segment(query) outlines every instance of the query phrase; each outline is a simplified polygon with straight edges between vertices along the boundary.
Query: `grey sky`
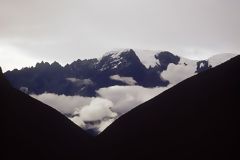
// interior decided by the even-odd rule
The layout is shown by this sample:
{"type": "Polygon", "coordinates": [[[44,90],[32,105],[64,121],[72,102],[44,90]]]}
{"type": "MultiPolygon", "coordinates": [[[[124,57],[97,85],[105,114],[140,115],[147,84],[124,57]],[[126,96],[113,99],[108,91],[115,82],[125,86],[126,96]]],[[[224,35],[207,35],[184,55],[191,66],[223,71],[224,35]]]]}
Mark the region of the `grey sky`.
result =
{"type": "Polygon", "coordinates": [[[230,52],[233,53],[240,53],[240,0],[0,0],[0,65],[5,70],[14,68],[33,65],[38,61],[44,60],[51,62],[55,60],[63,64],[69,63],[77,59],[99,57],[107,51],[117,48],[130,48],[154,50],[168,50],[180,55],[191,58],[206,58],[214,54],[230,52]]]}

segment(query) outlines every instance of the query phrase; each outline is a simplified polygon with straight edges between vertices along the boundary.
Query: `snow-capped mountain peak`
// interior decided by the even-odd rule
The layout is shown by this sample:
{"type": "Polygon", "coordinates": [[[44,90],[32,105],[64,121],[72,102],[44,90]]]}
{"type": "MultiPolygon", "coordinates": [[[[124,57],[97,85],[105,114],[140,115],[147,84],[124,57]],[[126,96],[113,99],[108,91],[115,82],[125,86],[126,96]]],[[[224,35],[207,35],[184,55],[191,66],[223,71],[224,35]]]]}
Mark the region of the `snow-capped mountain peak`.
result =
{"type": "MultiPolygon", "coordinates": [[[[237,55],[231,54],[220,54],[212,57],[206,60],[193,60],[178,56],[170,52],[166,51],[135,50],[131,49],[118,49],[106,53],[99,59],[78,60],[66,66],[61,66],[56,62],[52,64],[42,62],[33,67],[20,70],[15,70],[4,73],[6,77],[14,87],[28,94],[33,95],[42,101],[50,105],[51,105],[51,101],[44,101],[44,96],[61,98],[54,100],[58,101],[63,98],[68,98],[71,96],[81,98],[85,97],[86,102],[76,103],[75,107],[82,103],[85,106],[92,106],[93,112],[91,110],[84,110],[89,114],[99,113],[98,109],[91,105],[90,101],[94,101],[93,97],[107,99],[106,104],[110,104],[112,101],[112,111],[120,116],[139,104],[149,99],[163,91],[192,76],[224,62],[237,55]],[[118,102],[114,99],[119,97],[119,96],[123,96],[123,102],[118,102]],[[52,93],[53,95],[46,95],[46,93],[52,93]],[[150,92],[145,95],[144,92],[150,92]]],[[[88,119],[81,119],[81,108],[78,112],[65,110],[58,110],[66,115],[78,125],[86,124],[82,126],[87,130],[91,129],[101,131],[108,125],[117,118],[107,114],[108,118],[105,115],[91,121],[88,119]]],[[[105,107],[107,113],[111,113],[108,107],[105,107]]],[[[55,107],[59,107],[59,102],[55,107]]],[[[99,103],[99,99],[96,99],[99,103]]]]}
{"type": "Polygon", "coordinates": [[[113,58],[118,58],[121,54],[125,52],[129,52],[131,49],[126,48],[124,49],[116,49],[105,53],[102,57],[111,56],[113,58]]]}
{"type": "Polygon", "coordinates": [[[135,54],[134,50],[130,49],[118,49],[120,50],[115,50],[105,53],[99,60],[99,62],[100,70],[103,71],[110,69],[117,69],[119,66],[124,67],[130,63],[131,63],[137,59],[138,59],[137,55],[135,54]]]}
{"type": "Polygon", "coordinates": [[[135,52],[139,58],[142,63],[146,68],[153,67],[157,65],[159,65],[159,61],[155,58],[155,55],[163,51],[144,50],[141,50],[137,49],[136,51],[135,49],[135,52]]]}
{"type": "MultiPolygon", "coordinates": [[[[164,64],[164,61],[168,61],[168,63],[171,63],[171,61],[175,61],[177,60],[174,60],[174,57],[178,57],[178,56],[171,53],[167,51],[159,50],[149,50],[131,49],[127,48],[125,49],[116,49],[108,52],[103,55],[99,60],[100,62],[103,58],[108,57],[109,57],[115,61],[119,59],[121,59],[123,54],[128,54],[132,53],[136,54],[139,59],[144,66],[148,69],[148,68],[152,67],[152,68],[156,66],[161,65],[160,62],[161,60],[164,64]]],[[[173,62],[175,63],[177,62],[173,62]]]]}

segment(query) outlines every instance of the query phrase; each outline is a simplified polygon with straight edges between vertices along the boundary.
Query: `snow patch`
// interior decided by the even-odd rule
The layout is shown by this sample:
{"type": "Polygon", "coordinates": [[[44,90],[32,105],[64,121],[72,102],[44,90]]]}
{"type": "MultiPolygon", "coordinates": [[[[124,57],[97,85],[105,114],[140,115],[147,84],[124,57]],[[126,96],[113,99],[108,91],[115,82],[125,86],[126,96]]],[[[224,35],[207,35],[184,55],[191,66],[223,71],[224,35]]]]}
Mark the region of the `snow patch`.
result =
{"type": "Polygon", "coordinates": [[[200,66],[198,67],[203,68],[205,66],[204,63],[200,63],[200,66]]]}
{"type": "MultiPolygon", "coordinates": [[[[156,66],[158,64],[159,66],[159,62],[155,57],[155,55],[161,52],[159,49],[159,51],[155,50],[156,51],[152,50],[146,50],[134,49],[134,51],[140,60],[143,65],[147,68],[156,66]]],[[[110,56],[110,54],[112,59],[116,59],[116,60],[121,58],[120,55],[125,52],[127,52],[131,49],[126,48],[128,49],[116,49],[105,53],[102,57],[102,58],[99,59],[100,62],[103,57],[110,56]]]]}
{"type": "Polygon", "coordinates": [[[138,49],[134,50],[136,54],[142,63],[146,68],[149,68],[150,66],[153,67],[157,65],[161,65],[159,64],[159,60],[155,58],[155,55],[161,52],[161,51],[144,50],[139,50],[138,49]]]}
{"type": "Polygon", "coordinates": [[[107,52],[98,60],[100,61],[103,57],[110,56],[111,54],[111,58],[115,59],[120,57],[120,56],[123,52],[127,52],[131,49],[114,49],[114,50],[107,52]]]}

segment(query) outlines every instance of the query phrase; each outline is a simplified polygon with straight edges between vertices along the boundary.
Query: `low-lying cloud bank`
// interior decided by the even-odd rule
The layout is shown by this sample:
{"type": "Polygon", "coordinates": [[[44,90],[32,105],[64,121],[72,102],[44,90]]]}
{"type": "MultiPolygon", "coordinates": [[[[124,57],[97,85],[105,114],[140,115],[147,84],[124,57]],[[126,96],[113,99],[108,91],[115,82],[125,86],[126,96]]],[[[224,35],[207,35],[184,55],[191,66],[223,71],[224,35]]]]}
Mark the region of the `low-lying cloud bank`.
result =
{"type": "Polygon", "coordinates": [[[102,88],[97,91],[97,92],[102,98],[110,100],[114,105],[113,104],[112,110],[120,114],[123,114],[127,112],[146,101],[152,98],[169,88],[170,87],[160,87],[150,88],[146,88],[139,86],[110,86],[112,87],[102,88]]]}
{"type": "Polygon", "coordinates": [[[80,86],[85,86],[94,85],[94,82],[90,79],[84,79],[70,78],[66,78],[66,80],[74,84],[79,87],[80,86]]]}
{"type": "Polygon", "coordinates": [[[124,114],[139,105],[154,97],[164,91],[170,87],[164,87],[146,88],[139,86],[110,86],[112,87],[102,88],[97,91],[100,97],[93,97],[71,96],[59,95],[51,93],[46,93],[39,95],[31,95],[32,97],[37,99],[43,102],[56,109],[63,114],[67,116],[75,123],[84,129],[88,130],[89,129],[93,129],[99,132],[101,132],[107,127],[116,119],[123,114],[124,114]]]}
{"type": "Polygon", "coordinates": [[[36,94],[30,95],[34,98],[37,99],[42,102],[54,108],[60,112],[64,114],[72,114],[77,110],[81,109],[84,106],[89,104],[94,98],[90,97],[72,96],[59,95],[51,93],[43,93],[45,94],[35,95],[36,94]]]}
{"type": "Polygon", "coordinates": [[[170,84],[174,84],[174,85],[192,76],[196,74],[195,71],[196,71],[196,67],[193,67],[189,65],[188,66],[180,65],[176,65],[171,63],[171,64],[168,65],[168,69],[162,72],[161,75],[163,79],[169,80],[170,84]]]}
{"type": "Polygon", "coordinates": [[[101,120],[105,118],[112,118],[117,116],[117,114],[112,111],[111,108],[114,104],[109,100],[107,99],[99,98],[97,97],[92,100],[89,105],[84,106],[79,112],[79,115],[83,121],[88,122],[101,120]]]}
{"type": "Polygon", "coordinates": [[[109,77],[111,78],[110,79],[123,82],[124,83],[130,85],[135,85],[137,82],[131,77],[121,77],[118,75],[113,75],[109,77]]]}

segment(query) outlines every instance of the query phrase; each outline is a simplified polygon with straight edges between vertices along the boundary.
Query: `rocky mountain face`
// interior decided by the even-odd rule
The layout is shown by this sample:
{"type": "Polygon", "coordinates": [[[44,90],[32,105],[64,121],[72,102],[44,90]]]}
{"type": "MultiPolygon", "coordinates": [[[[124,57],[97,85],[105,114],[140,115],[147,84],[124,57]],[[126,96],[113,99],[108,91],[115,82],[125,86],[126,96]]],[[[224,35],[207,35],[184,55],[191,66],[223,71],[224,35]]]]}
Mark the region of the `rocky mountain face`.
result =
{"type": "MultiPolygon", "coordinates": [[[[168,69],[173,67],[174,71],[180,72],[185,69],[192,70],[188,77],[208,69],[211,67],[207,60],[197,61],[189,60],[178,56],[166,51],[163,51],[148,53],[143,52],[139,53],[131,49],[123,49],[125,50],[120,50],[108,52],[99,59],[77,60],[70,64],[63,66],[56,62],[50,64],[46,62],[37,63],[35,67],[25,68],[18,70],[9,71],[5,73],[6,77],[15,88],[22,90],[26,93],[33,94],[40,94],[45,92],[58,94],[71,95],[92,96],[96,96],[96,89],[117,85],[130,85],[122,80],[121,82],[121,77],[131,77],[136,82],[135,85],[139,85],[145,87],[167,86],[175,77],[168,76],[168,69]],[[150,61],[154,62],[150,65],[144,62],[146,61],[150,61]],[[110,78],[112,76],[119,76],[119,79],[110,78]],[[143,58],[146,56],[151,58],[143,58]]],[[[185,79],[184,74],[178,73],[181,76],[179,81],[185,79]]]]}

